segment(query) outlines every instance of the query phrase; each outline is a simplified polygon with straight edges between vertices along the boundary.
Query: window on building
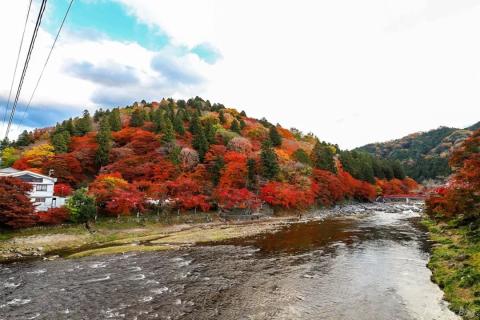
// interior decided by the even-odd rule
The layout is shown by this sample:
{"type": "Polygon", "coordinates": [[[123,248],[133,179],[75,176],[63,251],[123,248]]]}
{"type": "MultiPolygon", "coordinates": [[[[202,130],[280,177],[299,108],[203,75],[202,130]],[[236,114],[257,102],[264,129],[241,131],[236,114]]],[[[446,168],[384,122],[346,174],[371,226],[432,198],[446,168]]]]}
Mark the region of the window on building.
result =
{"type": "Polygon", "coordinates": [[[37,203],[44,203],[46,202],[46,198],[40,197],[42,198],[34,198],[34,202],[37,203]]]}
{"type": "Polygon", "coordinates": [[[43,182],[43,178],[38,178],[28,174],[26,174],[16,177],[26,182],[43,182]]]}
{"type": "Polygon", "coordinates": [[[47,185],[45,184],[40,184],[36,185],[36,191],[47,191],[47,185]]]}

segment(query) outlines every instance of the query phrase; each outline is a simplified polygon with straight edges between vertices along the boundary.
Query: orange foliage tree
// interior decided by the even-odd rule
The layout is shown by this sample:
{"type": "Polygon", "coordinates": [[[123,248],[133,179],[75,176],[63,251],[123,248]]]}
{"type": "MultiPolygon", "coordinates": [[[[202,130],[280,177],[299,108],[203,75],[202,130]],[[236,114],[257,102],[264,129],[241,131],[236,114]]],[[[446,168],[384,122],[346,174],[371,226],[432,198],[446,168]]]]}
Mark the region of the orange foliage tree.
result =
{"type": "Polygon", "coordinates": [[[97,204],[101,210],[108,214],[117,216],[122,215],[128,215],[136,211],[144,211],[144,194],[138,191],[135,186],[123,179],[120,173],[112,173],[110,174],[101,174],[90,184],[88,192],[95,197],[97,204]]]}
{"type": "Polygon", "coordinates": [[[462,215],[465,221],[480,220],[480,130],[477,130],[457,149],[453,153],[450,160],[450,165],[454,172],[453,176],[446,187],[439,189],[428,198],[426,202],[427,206],[427,213],[436,217],[450,217],[462,215]]]}
{"type": "Polygon", "coordinates": [[[267,203],[275,207],[281,207],[289,209],[305,209],[313,205],[315,200],[315,196],[311,189],[286,183],[271,181],[263,186],[260,191],[260,198],[267,203]]]}

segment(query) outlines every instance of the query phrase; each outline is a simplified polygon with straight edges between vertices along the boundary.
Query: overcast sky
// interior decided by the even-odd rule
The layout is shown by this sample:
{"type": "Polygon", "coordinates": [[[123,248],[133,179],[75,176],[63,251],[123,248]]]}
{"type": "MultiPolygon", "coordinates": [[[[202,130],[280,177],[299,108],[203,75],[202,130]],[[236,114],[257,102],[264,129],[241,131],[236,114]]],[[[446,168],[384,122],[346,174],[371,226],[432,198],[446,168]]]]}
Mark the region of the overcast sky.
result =
{"type": "MultiPolygon", "coordinates": [[[[432,129],[442,125],[458,127],[468,126],[480,120],[480,0],[346,0],[342,1],[296,0],[76,0],[33,102],[29,112],[25,114],[24,103],[28,100],[68,3],[68,0],[49,0],[20,100],[12,137],[25,127],[30,128],[51,125],[67,117],[79,115],[84,108],[124,106],[138,100],[159,100],[163,97],[186,98],[197,95],[247,112],[252,117],[265,117],[272,122],[314,133],[321,139],[338,144],[343,148],[353,148],[367,143],[394,139],[416,131],[432,129]]],[[[2,1],[0,5],[0,27],[2,38],[2,53],[0,61],[0,122],[3,116],[26,12],[29,0],[2,1]]],[[[26,37],[29,41],[40,2],[35,0],[26,37]]],[[[20,70],[25,59],[22,54],[20,70]]]]}

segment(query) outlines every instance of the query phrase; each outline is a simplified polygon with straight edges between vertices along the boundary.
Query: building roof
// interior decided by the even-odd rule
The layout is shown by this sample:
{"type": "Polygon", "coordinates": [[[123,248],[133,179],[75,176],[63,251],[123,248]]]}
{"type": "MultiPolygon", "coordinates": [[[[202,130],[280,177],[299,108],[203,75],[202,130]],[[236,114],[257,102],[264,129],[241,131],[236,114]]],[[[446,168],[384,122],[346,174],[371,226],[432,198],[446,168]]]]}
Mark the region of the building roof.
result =
{"type": "Polygon", "coordinates": [[[15,177],[27,174],[37,177],[47,179],[52,181],[56,183],[57,179],[52,177],[33,172],[29,171],[23,171],[17,170],[13,168],[3,168],[5,169],[0,169],[0,176],[6,176],[15,177]]]}
{"type": "Polygon", "coordinates": [[[20,171],[13,168],[9,167],[10,168],[4,168],[0,169],[0,176],[3,175],[4,175],[10,174],[15,173],[20,171]]]}

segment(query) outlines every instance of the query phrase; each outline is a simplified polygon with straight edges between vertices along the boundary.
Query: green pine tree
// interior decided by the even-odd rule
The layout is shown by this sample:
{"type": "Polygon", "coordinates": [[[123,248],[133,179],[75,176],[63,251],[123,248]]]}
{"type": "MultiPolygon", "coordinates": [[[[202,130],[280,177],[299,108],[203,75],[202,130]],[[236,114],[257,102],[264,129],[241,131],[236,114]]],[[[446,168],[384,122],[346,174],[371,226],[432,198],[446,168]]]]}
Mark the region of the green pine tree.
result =
{"type": "Polygon", "coordinates": [[[96,163],[99,168],[108,164],[109,160],[109,156],[111,148],[112,143],[111,138],[111,132],[109,120],[107,117],[103,117],[100,121],[100,125],[99,130],[96,137],[96,140],[98,144],[98,148],[96,152],[96,163]]]}
{"type": "Polygon", "coordinates": [[[202,126],[200,125],[197,130],[197,132],[194,136],[192,143],[192,145],[197,151],[198,152],[200,161],[203,163],[206,152],[208,151],[209,145],[207,138],[206,138],[204,130],[202,126]]]}
{"type": "Polygon", "coordinates": [[[293,155],[294,159],[299,162],[307,165],[311,165],[311,161],[309,156],[305,150],[300,148],[293,153],[293,155]]]}
{"type": "Polygon", "coordinates": [[[161,133],[164,129],[164,117],[163,113],[161,109],[158,109],[154,111],[152,116],[152,120],[154,124],[155,132],[157,133],[161,133]]]}
{"type": "Polygon", "coordinates": [[[211,121],[208,121],[205,126],[205,133],[207,140],[209,143],[210,144],[215,144],[216,138],[216,130],[214,126],[211,121]]]}
{"type": "Polygon", "coordinates": [[[33,143],[33,137],[31,133],[30,133],[26,130],[24,130],[18,137],[16,144],[18,146],[27,146],[33,143]]]}
{"type": "Polygon", "coordinates": [[[70,136],[74,136],[78,135],[77,130],[76,130],[74,122],[72,118],[69,118],[68,120],[64,122],[63,126],[65,127],[65,131],[66,129],[70,134],[70,136]]]}
{"type": "Polygon", "coordinates": [[[183,120],[183,112],[180,110],[178,110],[176,116],[175,116],[173,125],[175,130],[178,134],[183,135],[185,134],[185,130],[183,120]]]}
{"type": "Polygon", "coordinates": [[[275,126],[271,126],[269,130],[269,136],[273,146],[276,147],[277,147],[281,146],[282,142],[282,138],[278,132],[278,131],[275,126]]]}
{"type": "Polygon", "coordinates": [[[165,142],[170,142],[174,140],[175,138],[175,133],[172,122],[171,122],[169,117],[166,117],[164,120],[164,127],[162,131],[163,132],[162,141],[165,142]]]}
{"type": "Polygon", "coordinates": [[[278,159],[276,154],[272,146],[272,144],[268,139],[262,144],[261,155],[261,160],[263,176],[269,179],[274,179],[278,174],[280,169],[279,168],[278,159]]]}
{"type": "Polygon", "coordinates": [[[61,130],[56,132],[51,136],[51,142],[54,148],[56,154],[67,153],[68,151],[69,146],[71,138],[69,132],[65,130],[61,130]]]}
{"type": "Polygon", "coordinates": [[[315,168],[329,171],[335,173],[336,171],[335,161],[334,158],[335,154],[332,149],[333,147],[321,142],[317,139],[311,154],[311,159],[312,163],[315,168]]]}
{"type": "Polygon", "coordinates": [[[143,111],[139,109],[135,109],[132,113],[130,121],[130,126],[133,127],[142,127],[144,124],[144,112],[141,112],[143,111]]]}
{"type": "Polygon", "coordinates": [[[88,110],[84,110],[82,118],[78,119],[75,124],[75,134],[82,136],[91,131],[92,131],[92,119],[88,110]]]}
{"type": "Polygon", "coordinates": [[[232,131],[240,134],[241,130],[240,132],[240,126],[237,120],[235,118],[232,122],[231,127],[230,125],[230,130],[232,131]]]}
{"type": "Polygon", "coordinates": [[[176,166],[178,166],[181,162],[181,156],[180,158],[182,148],[178,146],[174,145],[173,145],[170,151],[169,150],[168,159],[176,166]]]}
{"type": "Polygon", "coordinates": [[[395,178],[400,179],[405,179],[406,176],[403,168],[400,162],[398,161],[393,161],[392,166],[393,174],[395,178]]]}
{"type": "Polygon", "coordinates": [[[249,189],[253,189],[255,185],[256,179],[255,180],[256,172],[256,163],[255,159],[251,158],[250,157],[247,161],[247,186],[249,189]]]}
{"type": "Polygon", "coordinates": [[[212,181],[215,187],[216,186],[219,184],[219,183],[221,176],[222,171],[225,165],[225,164],[224,160],[222,156],[217,156],[213,165],[211,169],[212,181]]]}
{"type": "Polygon", "coordinates": [[[116,132],[121,130],[122,129],[122,125],[120,116],[120,112],[118,108],[116,108],[112,110],[112,111],[109,115],[109,120],[111,131],[112,131],[116,132]]]}
{"type": "Polygon", "coordinates": [[[243,130],[246,126],[246,124],[244,120],[242,119],[240,119],[240,129],[243,130]]]}
{"type": "Polygon", "coordinates": [[[194,113],[190,122],[189,131],[194,135],[196,135],[200,129],[201,125],[198,114],[196,113],[194,113]]]}

